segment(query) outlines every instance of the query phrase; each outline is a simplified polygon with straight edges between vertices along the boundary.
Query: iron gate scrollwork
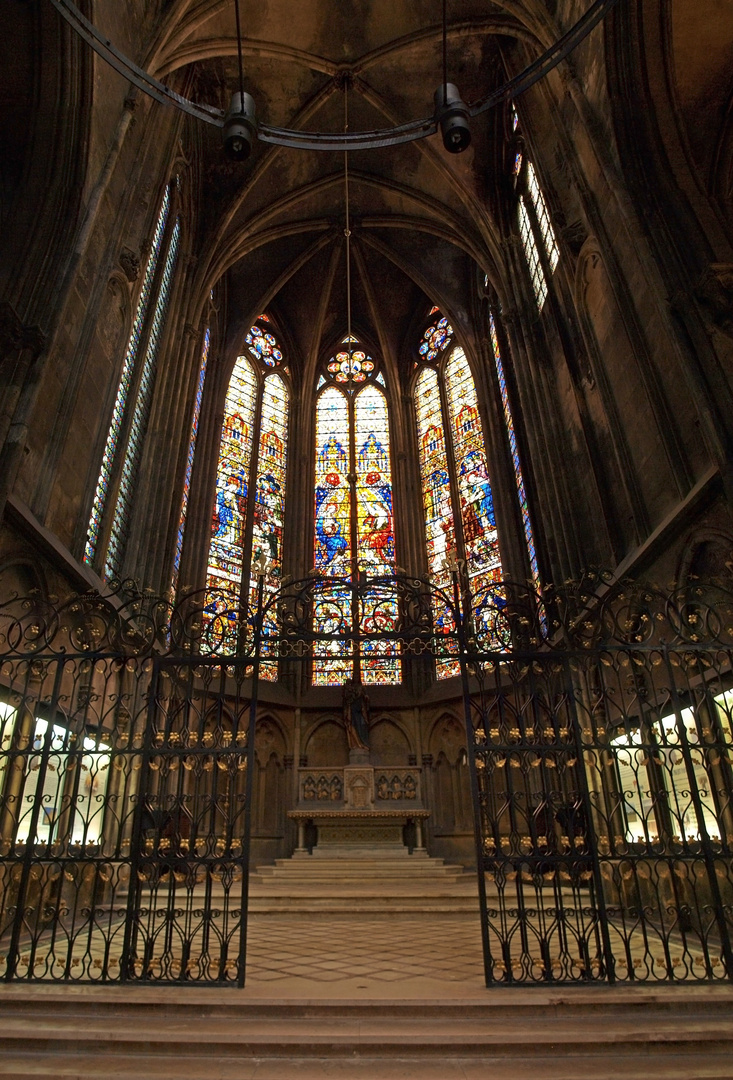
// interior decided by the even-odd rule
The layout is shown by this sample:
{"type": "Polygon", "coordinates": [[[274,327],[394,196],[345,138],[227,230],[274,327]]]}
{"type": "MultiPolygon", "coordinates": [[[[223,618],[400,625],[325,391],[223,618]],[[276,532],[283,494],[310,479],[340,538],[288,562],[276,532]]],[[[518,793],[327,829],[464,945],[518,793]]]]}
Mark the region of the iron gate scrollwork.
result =
{"type": "Polygon", "coordinates": [[[714,981],[733,977],[733,596],[720,585],[697,584],[673,593],[596,576],[542,592],[503,581],[469,604],[460,565],[452,565],[452,592],[401,573],[377,581],[318,578],[259,586],[256,614],[212,593],[189,595],[175,606],[125,585],[103,597],[93,593],[61,603],[38,596],[6,598],[0,609],[0,972],[5,979],[244,985],[254,739],[259,680],[341,656],[371,673],[434,662],[461,676],[472,784],[484,966],[488,985],[616,981],[714,981]]]}
{"type": "Polygon", "coordinates": [[[174,982],[243,985],[245,968],[251,752],[256,703],[256,662],[249,656],[191,655],[191,615],[148,595],[118,593],[105,598],[90,594],[59,606],[37,596],[12,598],[0,610],[2,625],[0,725],[0,971],[5,979],[174,982]]]}
{"type": "Polygon", "coordinates": [[[478,858],[486,898],[482,918],[487,983],[714,981],[733,977],[733,688],[733,596],[723,588],[695,584],[672,595],[633,582],[608,587],[600,577],[546,593],[543,606],[527,590],[515,590],[502,610],[494,606],[495,640],[511,641],[510,650],[482,651],[475,637],[465,638],[465,681],[474,680],[465,702],[472,739],[478,858]]]}

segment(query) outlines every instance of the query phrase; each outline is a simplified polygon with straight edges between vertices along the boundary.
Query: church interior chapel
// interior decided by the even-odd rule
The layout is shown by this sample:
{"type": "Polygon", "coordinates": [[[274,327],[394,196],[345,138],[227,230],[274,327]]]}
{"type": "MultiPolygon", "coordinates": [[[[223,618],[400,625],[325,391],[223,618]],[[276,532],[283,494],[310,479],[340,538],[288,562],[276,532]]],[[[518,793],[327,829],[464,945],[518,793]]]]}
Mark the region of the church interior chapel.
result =
{"type": "Polygon", "coordinates": [[[733,3],[722,0],[0,0],[0,884],[0,1076],[420,1080],[733,1077],[733,3]]]}

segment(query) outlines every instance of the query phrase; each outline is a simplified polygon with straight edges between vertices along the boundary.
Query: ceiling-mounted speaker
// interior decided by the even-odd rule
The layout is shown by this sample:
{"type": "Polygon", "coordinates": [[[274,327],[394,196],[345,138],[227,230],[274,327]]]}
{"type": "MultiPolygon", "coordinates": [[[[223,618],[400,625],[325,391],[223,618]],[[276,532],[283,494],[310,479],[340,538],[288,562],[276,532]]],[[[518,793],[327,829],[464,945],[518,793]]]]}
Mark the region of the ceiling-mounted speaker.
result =
{"type": "Polygon", "coordinates": [[[249,157],[257,135],[257,127],[254,98],[246,92],[242,93],[237,92],[232,95],[229,107],[225,116],[222,131],[222,142],[226,156],[232,161],[244,161],[249,157]]]}
{"type": "Polygon", "coordinates": [[[457,86],[448,82],[445,86],[441,85],[436,91],[434,97],[435,108],[434,117],[440,127],[444,146],[447,151],[453,154],[462,153],[471,143],[471,133],[469,123],[470,116],[468,108],[461,98],[457,86]]]}

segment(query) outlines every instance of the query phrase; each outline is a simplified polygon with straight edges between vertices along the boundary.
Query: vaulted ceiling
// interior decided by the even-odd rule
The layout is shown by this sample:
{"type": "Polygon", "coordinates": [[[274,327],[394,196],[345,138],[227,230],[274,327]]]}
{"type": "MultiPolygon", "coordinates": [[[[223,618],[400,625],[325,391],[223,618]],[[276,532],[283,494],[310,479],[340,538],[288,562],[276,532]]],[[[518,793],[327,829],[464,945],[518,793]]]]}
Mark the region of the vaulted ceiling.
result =
{"type": "MultiPolygon", "coordinates": [[[[403,146],[349,154],[353,250],[355,331],[374,348],[406,362],[405,343],[415,336],[415,321],[435,302],[467,329],[470,291],[484,272],[499,281],[505,272],[496,216],[506,178],[507,111],[497,108],[473,120],[473,145],[463,155],[449,156],[437,136],[403,146]]],[[[308,151],[257,144],[247,163],[230,163],[223,157],[217,128],[189,120],[189,145],[195,147],[201,197],[196,248],[200,295],[227,275],[230,352],[238,347],[243,329],[258,309],[269,308],[292,336],[296,354],[309,366],[345,332],[344,155],[334,151],[308,151]]],[[[243,21],[245,86],[255,99],[259,119],[271,125],[314,131],[342,131],[347,118],[350,130],[383,128],[432,114],[434,91],[441,81],[442,0],[240,0],[243,21]]],[[[152,73],[199,101],[226,108],[237,85],[235,0],[132,0],[121,7],[93,3],[95,22],[152,73]]],[[[448,0],[448,73],[469,103],[483,97],[551,44],[588,5],[544,0],[448,0]]],[[[716,132],[731,109],[730,63],[733,59],[733,8],[728,0],[711,0],[705,19],[691,0],[669,0],[668,70],[683,123],[703,171],[714,168],[710,155],[725,156],[727,143],[716,148],[716,132]]],[[[601,31],[596,31],[588,47],[602,49],[601,31]]]]}
{"type": "MultiPolygon", "coordinates": [[[[460,325],[471,286],[481,271],[493,273],[501,257],[489,196],[501,163],[506,115],[502,110],[480,116],[473,124],[473,144],[463,155],[450,156],[438,136],[400,147],[349,153],[353,252],[353,322],[356,333],[381,352],[399,356],[417,315],[438,302],[460,325]]],[[[200,273],[202,290],[228,271],[231,344],[258,308],[269,307],[292,332],[299,354],[311,362],[345,331],[344,154],[332,151],[305,151],[258,144],[247,163],[229,163],[222,154],[218,130],[197,124],[202,154],[203,211],[200,220],[200,273]]],[[[432,114],[434,92],[441,81],[441,0],[263,0],[256,4],[242,0],[245,83],[256,102],[259,120],[271,125],[315,131],[343,131],[347,117],[350,131],[383,128],[432,114]]],[[[517,68],[560,35],[543,3],[512,0],[494,5],[483,0],[452,0],[448,5],[448,72],[467,102],[478,100],[507,78],[505,56],[518,51],[517,68]]],[[[237,86],[235,0],[176,0],[167,11],[145,65],[163,80],[178,80],[192,98],[225,108],[237,86]]]]}

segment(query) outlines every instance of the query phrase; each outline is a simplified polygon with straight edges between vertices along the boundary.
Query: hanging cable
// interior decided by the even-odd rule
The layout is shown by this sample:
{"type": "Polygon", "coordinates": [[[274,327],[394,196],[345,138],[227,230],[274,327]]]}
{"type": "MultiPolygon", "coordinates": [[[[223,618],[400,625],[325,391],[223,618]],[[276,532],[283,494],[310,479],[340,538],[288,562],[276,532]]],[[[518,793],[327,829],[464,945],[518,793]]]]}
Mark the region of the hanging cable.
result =
{"type": "MultiPolygon", "coordinates": [[[[344,234],[345,238],[347,307],[347,323],[349,382],[351,382],[352,370],[352,350],[353,352],[351,313],[351,277],[350,244],[351,235],[350,224],[349,182],[348,159],[348,149],[344,149],[345,206],[345,225],[344,234]]],[[[348,114],[348,96],[349,86],[347,77],[344,81],[344,133],[348,132],[349,123],[348,114]]]]}
{"type": "Polygon", "coordinates": [[[240,101],[243,101],[244,89],[243,64],[243,52],[241,28],[240,11],[239,0],[234,0],[236,25],[238,66],[240,101]]]}
{"type": "Polygon", "coordinates": [[[447,9],[447,0],[442,0],[442,63],[443,85],[443,102],[447,102],[447,9]]]}

